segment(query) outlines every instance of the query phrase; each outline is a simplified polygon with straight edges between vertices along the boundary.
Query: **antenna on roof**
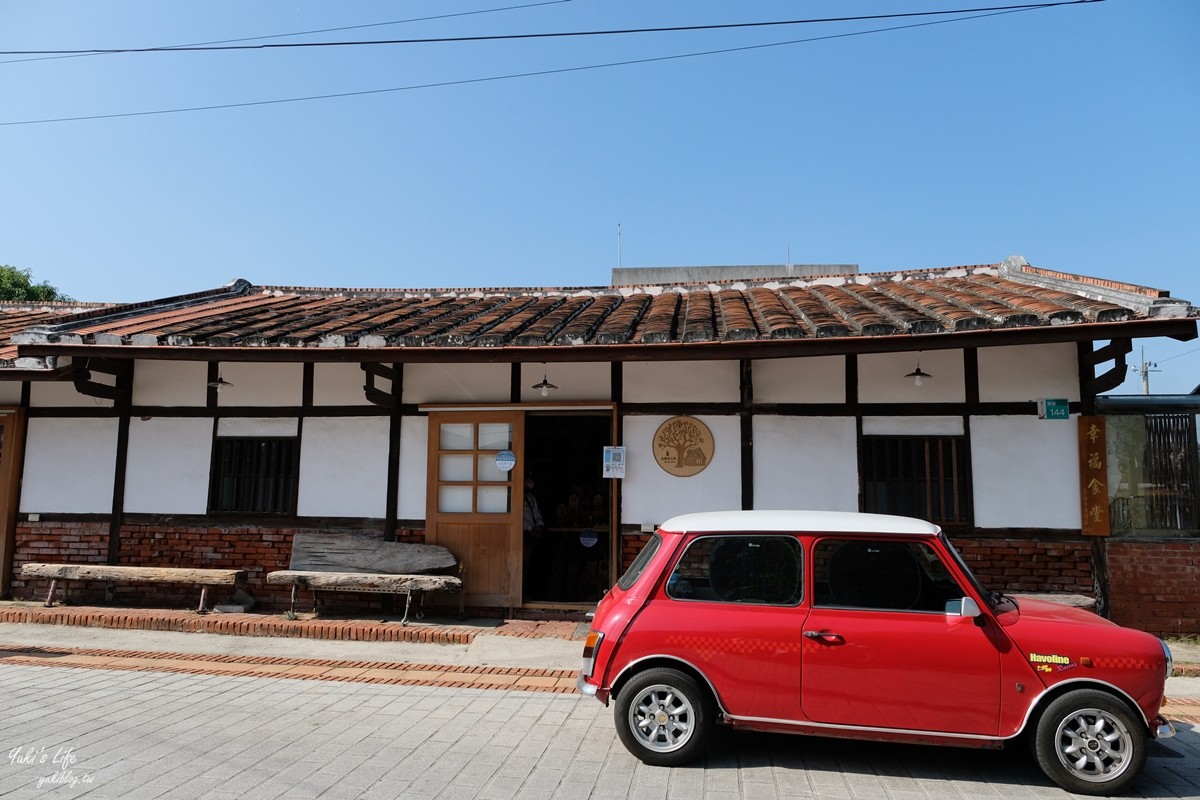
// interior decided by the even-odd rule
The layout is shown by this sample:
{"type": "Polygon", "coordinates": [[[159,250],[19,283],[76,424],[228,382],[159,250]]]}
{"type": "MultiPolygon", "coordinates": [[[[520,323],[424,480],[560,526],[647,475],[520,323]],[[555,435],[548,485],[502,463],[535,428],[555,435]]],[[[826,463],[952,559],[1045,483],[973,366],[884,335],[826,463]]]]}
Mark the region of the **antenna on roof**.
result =
{"type": "Polygon", "coordinates": [[[621,223],[617,222],[617,246],[618,268],[622,268],[621,237],[621,223]]]}
{"type": "Polygon", "coordinates": [[[792,261],[790,253],[790,242],[787,246],[787,260],[786,264],[789,271],[790,272],[792,265],[792,261]]]}

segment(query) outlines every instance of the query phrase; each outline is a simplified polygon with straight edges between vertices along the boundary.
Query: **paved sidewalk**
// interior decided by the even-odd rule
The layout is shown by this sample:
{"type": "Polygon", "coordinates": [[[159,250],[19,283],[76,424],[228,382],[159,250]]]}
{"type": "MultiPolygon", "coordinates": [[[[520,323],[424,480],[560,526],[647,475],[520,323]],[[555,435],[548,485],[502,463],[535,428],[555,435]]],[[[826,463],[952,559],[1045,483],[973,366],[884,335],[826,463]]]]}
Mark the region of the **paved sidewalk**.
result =
{"type": "MultiPolygon", "coordinates": [[[[693,766],[671,769],[646,767],[627,753],[615,736],[611,709],[579,695],[359,683],[15,665],[0,657],[0,682],[5,718],[0,737],[0,797],[14,800],[53,797],[117,800],[197,799],[228,800],[403,798],[407,800],[713,800],[793,798],[852,800],[969,800],[997,797],[1054,800],[1073,797],[1047,782],[1024,747],[984,751],[719,731],[705,755],[693,766]]],[[[1146,771],[1131,794],[1146,797],[1200,797],[1200,736],[1188,727],[1177,738],[1152,746],[1146,771]]]]}

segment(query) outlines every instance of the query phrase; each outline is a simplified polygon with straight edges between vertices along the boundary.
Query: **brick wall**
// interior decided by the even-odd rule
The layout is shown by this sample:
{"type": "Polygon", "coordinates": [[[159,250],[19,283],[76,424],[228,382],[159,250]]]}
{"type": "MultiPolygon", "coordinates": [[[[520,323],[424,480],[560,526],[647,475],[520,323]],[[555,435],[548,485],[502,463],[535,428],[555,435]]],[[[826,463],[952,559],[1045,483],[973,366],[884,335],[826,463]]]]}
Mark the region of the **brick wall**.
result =
{"type": "Polygon", "coordinates": [[[1133,539],[1109,540],[1108,544],[1108,567],[1111,599],[1110,618],[1119,624],[1137,628],[1162,636],[1200,635],[1200,540],[1140,541],[1133,539]]]}
{"type": "Polygon", "coordinates": [[[645,534],[640,533],[623,533],[621,536],[621,555],[620,572],[623,573],[630,565],[645,544],[651,538],[651,534],[645,534]]]}
{"type": "Polygon", "coordinates": [[[974,574],[987,588],[1009,592],[1052,592],[1095,595],[1095,586],[1092,564],[1092,544],[1088,541],[1038,541],[1031,539],[1008,539],[972,538],[968,536],[952,536],[952,542],[974,574]]]}
{"type": "MultiPolygon", "coordinates": [[[[127,525],[121,529],[119,565],[232,569],[247,571],[246,591],[258,602],[254,610],[285,610],[290,604],[290,587],[267,585],[265,574],[288,567],[293,536],[300,529],[259,526],[214,527],[182,527],[167,525],[127,525]]],[[[50,582],[46,579],[24,580],[20,574],[21,565],[30,562],[71,563],[106,563],[108,548],[108,522],[30,522],[22,521],[17,524],[14,562],[13,597],[17,599],[43,599],[50,582]]],[[[119,582],[114,586],[116,602],[123,605],[190,608],[198,603],[199,591],[188,584],[140,584],[119,582]]],[[[105,603],[105,582],[65,581],[71,604],[105,603]]],[[[338,608],[379,608],[379,595],[342,595],[337,598],[338,608]]],[[[382,539],[382,531],[325,529],[320,531],[382,539]]],[[[228,602],[233,592],[229,587],[216,587],[210,594],[210,603],[228,602]]],[[[404,530],[396,532],[399,541],[424,542],[424,531],[404,530]]],[[[303,592],[303,609],[311,608],[311,593],[303,592]]]]}
{"type": "MultiPolygon", "coordinates": [[[[1144,540],[1115,538],[1106,540],[1110,592],[1108,614],[1117,623],[1163,635],[1200,635],[1200,540],[1144,540]]],[[[290,588],[266,585],[265,573],[287,568],[295,529],[262,526],[180,527],[165,525],[128,525],[123,528],[119,563],[128,565],[198,567],[245,569],[248,573],[247,591],[258,601],[257,611],[283,611],[289,606],[290,588]]],[[[954,545],[986,587],[1012,592],[1061,592],[1095,595],[1090,539],[1039,541],[1033,535],[995,538],[966,534],[953,536],[954,545]]],[[[105,563],[107,555],[108,524],[104,522],[21,522],[17,525],[14,564],[13,597],[20,599],[42,599],[48,587],[48,580],[26,581],[20,577],[21,564],[35,561],[89,563],[105,563]]],[[[193,608],[198,600],[198,590],[188,585],[117,584],[116,604],[132,606],[193,608]]],[[[69,582],[71,602],[81,604],[104,603],[105,585],[97,582],[69,582]]],[[[621,535],[620,572],[627,568],[650,536],[629,530],[621,535]]],[[[379,609],[380,596],[343,594],[328,597],[338,610],[379,609]]],[[[423,530],[400,530],[400,541],[424,542],[423,530]]],[[[382,537],[382,531],[321,529],[350,535],[382,537]]],[[[228,601],[229,590],[219,587],[211,597],[215,603],[228,601]]],[[[311,608],[311,594],[304,592],[301,609],[311,608]]]]}

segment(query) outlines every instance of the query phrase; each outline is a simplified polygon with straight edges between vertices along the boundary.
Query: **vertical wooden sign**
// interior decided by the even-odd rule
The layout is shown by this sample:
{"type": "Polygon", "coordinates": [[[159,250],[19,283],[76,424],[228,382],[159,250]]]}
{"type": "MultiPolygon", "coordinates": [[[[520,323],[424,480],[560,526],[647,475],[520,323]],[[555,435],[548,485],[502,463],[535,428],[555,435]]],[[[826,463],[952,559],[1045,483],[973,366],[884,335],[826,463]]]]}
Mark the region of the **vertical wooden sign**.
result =
{"type": "Polygon", "coordinates": [[[1084,536],[1110,536],[1110,523],[1107,478],[1107,448],[1104,416],[1080,416],[1078,420],[1081,487],[1080,491],[1082,518],[1081,531],[1084,536]]]}

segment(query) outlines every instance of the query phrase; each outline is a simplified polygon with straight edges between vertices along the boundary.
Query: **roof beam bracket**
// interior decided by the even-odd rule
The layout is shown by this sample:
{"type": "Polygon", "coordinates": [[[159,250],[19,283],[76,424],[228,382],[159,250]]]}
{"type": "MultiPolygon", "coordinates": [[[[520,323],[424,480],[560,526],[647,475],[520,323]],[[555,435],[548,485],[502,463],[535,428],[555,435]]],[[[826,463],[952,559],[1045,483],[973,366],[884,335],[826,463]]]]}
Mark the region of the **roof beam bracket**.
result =
{"type": "Polygon", "coordinates": [[[366,381],[363,387],[365,398],[373,404],[386,409],[394,409],[398,407],[398,400],[396,396],[396,391],[399,375],[397,370],[385,364],[368,362],[359,365],[366,375],[366,381]],[[385,391],[375,385],[376,379],[389,381],[389,390],[385,391]]]}
{"type": "Polygon", "coordinates": [[[94,358],[87,360],[73,382],[77,392],[87,396],[111,400],[118,405],[130,405],[132,401],[133,362],[94,358]],[[91,380],[94,372],[113,376],[116,380],[112,384],[91,380]]]}

